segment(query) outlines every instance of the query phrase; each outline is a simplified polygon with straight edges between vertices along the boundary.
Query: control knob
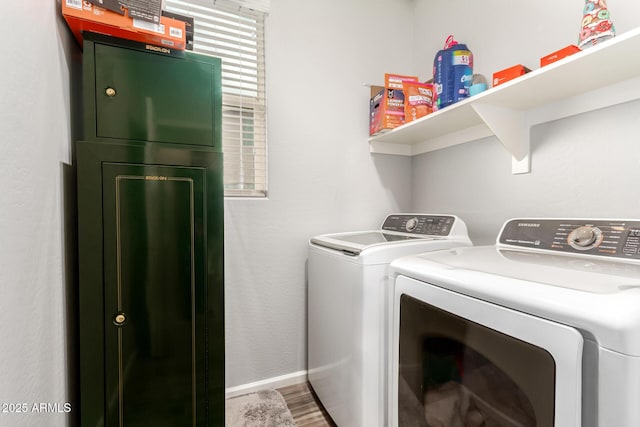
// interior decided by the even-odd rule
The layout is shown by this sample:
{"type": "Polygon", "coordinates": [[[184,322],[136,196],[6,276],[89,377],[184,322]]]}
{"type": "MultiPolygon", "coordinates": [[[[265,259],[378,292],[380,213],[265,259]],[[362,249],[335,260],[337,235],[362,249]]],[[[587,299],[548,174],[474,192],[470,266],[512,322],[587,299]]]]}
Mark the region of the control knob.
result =
{"type": "Polygon", "coordinates": [[[413,218],[408,219],[405,225],[406,230],[409,232],[411,232],[416,229],[416,228],[418,224],[418,219],[417,217],[413,217],[413,218]]]}
{"type": "Polygon", "coordinates": [[[596,246],[600,243],[602,236],[601,230],[596,227],[588,226],[581,226],[571,231],[568,237],[568,241],[569,245],[578,250],[587,250],[596,246]]]}

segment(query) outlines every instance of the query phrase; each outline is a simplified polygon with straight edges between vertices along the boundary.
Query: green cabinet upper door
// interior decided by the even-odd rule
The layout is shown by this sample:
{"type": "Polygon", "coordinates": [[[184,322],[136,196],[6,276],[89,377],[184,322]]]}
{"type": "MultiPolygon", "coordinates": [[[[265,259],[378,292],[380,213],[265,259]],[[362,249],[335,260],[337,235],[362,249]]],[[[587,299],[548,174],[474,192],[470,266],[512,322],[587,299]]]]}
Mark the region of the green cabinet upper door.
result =
{"type": "Polygon", "coordinates": [[[169,54],[143,50],[144,45],[121,42],[114,44],[112,40],[104,40],[96,35],[85,37],[84,45],[85,107],[85,140],[129,140],[211,146],[220,149],[220,112],[215,110],[220,107],[220,59],[188,52],[169,54]]]}

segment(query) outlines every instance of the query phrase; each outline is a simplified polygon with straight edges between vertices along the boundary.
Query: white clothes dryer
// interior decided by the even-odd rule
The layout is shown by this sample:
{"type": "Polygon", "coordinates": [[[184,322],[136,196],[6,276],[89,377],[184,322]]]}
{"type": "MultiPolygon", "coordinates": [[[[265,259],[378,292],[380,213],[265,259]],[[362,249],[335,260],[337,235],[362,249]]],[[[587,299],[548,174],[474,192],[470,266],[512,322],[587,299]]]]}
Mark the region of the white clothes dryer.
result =
{"type": "Polygon", "coordinates": [[[388,283],[388,266],[393,259],[409,254],[471,245],[464,222],[453,215],[394,214],[387,216],[380,229],[376,230],[317,236],[310,240],[308,266],[308,378],[316,394],[334,421],[341,427],[369,427],[384,426],[387,418],[387,392],[388,340],[386,335],[391,288],[388,283]]]}
{"type": "Polygon", "coordinates": [[[640,427],[640,252],[640,220],[516,219],[505,222],[495,246],[478,246],[403,257],[391,263],[390,273],[394,278],[393,313],[391,323],[390,410],[389,426],[462,425],[562,427],[640,427]]]}

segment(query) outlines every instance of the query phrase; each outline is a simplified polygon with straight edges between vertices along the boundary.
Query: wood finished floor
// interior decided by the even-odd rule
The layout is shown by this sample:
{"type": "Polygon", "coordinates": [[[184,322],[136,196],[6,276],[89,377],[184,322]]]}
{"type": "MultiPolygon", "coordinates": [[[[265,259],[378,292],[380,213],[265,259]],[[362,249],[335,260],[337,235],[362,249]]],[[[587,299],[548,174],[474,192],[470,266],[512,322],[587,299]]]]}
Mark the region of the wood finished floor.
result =
{"type": "Polygon", "coordinates": [[[277,389],[285,400],[297,426],[300,427],[336,427],[336,425],[322,406],[312,389],[309,383],[303,383],[277,389]]]}

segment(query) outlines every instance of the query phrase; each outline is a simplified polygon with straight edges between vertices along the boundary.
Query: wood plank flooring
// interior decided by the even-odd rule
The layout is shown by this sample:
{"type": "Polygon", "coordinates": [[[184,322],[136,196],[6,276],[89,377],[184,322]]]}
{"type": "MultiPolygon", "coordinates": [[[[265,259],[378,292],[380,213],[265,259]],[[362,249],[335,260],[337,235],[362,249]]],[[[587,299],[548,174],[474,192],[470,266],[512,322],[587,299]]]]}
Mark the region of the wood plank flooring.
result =
{"type": "Polygon", "coordinates": [[[291,413],[298,427],[336,427],[336,425],[322,406],[319,400],[313,391],[309,383],[303,383],[276,389],[284,398],[291,413]]]}

